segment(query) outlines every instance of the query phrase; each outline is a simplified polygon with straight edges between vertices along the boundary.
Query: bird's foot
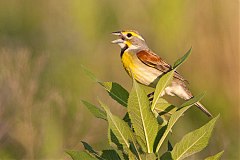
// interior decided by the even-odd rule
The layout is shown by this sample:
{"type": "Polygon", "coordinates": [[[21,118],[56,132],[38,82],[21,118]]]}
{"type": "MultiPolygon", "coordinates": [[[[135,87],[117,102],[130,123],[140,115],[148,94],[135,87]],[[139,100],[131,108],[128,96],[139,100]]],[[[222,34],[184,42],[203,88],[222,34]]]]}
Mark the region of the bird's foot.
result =
{"type": "Polygon", "coordinates": [[[153,98],[154,92],[152,92],[147,95],[147,97],[149,98],[150,104],[153,100],[153,98]]]}

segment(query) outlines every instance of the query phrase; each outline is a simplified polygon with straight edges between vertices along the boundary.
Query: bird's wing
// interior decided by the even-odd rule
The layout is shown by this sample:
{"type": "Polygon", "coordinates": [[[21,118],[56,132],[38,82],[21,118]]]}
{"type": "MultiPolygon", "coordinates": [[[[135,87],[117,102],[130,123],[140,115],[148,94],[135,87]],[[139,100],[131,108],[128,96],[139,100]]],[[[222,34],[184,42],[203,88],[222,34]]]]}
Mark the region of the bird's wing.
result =
{"type": "MultiPolygon", "coordinates": [[[[157,55],[151,51],[149,50],[142,50],[140,51],[136,54],[140,61],[141,61],[145,64],[151,67],[158,69],[158,70],[163,72],[164,73],[165,73],[172,69],[171,65],[170,65],[167,63],[157,55]]],[[[175,78],[176,78],[184,82],[185,81],[187,81],[176,71],[175,70],[174,77],[175,78]]]]}
{"type": "Polygon", "coordinates": [[[171,68],[172,67],[168,64],[157,55],[151,51],[149,50],[142,50],[140,51],[136,54],[139,59],[145,64],[149,66],[157,69],[165,73],[166,72],[170,70],[171,68]]]}

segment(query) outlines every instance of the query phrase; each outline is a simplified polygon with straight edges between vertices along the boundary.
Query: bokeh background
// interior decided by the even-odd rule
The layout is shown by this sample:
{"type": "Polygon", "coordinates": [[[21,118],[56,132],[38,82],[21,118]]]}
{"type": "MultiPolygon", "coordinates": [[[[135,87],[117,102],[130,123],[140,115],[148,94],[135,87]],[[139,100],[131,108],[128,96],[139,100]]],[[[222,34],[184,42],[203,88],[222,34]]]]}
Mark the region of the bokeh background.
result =
{"type": "MultiPolygon", "coordinates": [[[[171,64],[180,57],[192,46],[193,52],[189,59],[178,69],[191,84],[190,89],[196,94],[207,90],[206,96],[202,101],[205,105],[215,116],[220,113],[221,117],[218,121],[209,145],[205,150],[190,159],[201,159],[225,149],[223,159],[234,160],[239,158],[239,134],[239,86],[239,0],[228,1],[220,0],[199,0],[195,1],[187,0],[166,1],[162,0],[123,0],[119,1],[103,0],[70,0],[66,1],[60,0],[1,0],[0,5],[0,159],[70,159],[65,150],[82,150],[81,140],[89,142],[96,149],[107,148],[107,122],[94,118],[86,108],[81,103],[81,99],[87,100],[97,105],[98,98],[107,103],[115,114],[123,115],[126,110],[108,97],[103,88],[93,82],[82,72],[81,65],[83,65],[93,72],[100,79],[104,81],[114,81],[119,83],[129,90],[131,89],[131,80],[124,71],[120,59],[120,49],[109,42],[115,38],[110,33],[117,30],[126,29],[134,29],[139,31],[146,40],[150,48],[171,64]]],[[[173,144],[179,141],[184,134],[201,126],[210,119],[197,109],[192,107],[176,125],[170,138],[173,144]]],[[[178,104],[183,102],[176,98],[170,98],[171,103],[178,104]]]]}

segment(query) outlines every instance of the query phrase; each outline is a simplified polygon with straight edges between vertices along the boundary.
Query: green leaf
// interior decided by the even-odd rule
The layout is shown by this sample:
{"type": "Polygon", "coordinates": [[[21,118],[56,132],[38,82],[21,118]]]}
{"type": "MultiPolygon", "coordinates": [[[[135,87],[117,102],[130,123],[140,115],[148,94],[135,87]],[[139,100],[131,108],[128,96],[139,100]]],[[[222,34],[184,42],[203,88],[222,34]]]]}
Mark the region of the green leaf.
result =
{"type": "Polygon", "coordinates": [[[206,124],[200,128],[194,131],[189,133],[182,138],[182,140],[175,145],[171,153],[174,160],[179,160],[189,156],[200,151],[205,148],[208,144],[210,137],[216,121],[219,117],[219,114],[218,116],[214,118],[206,124]]]}
{"type": "Polygon", "coordinates": [[[122,87],[122,86],[115,82],[103,82],[97,79],[95,75],[86,68],[83,66],[81,66],[83,70],[88,77],[94,81],[98,83],[105,88],[105,89],[109,94],[112,98],[122,105],[126,107],[127,107],[127,102],[129,95],[128,91],[122,87]]]}
{"type": "Polygon", "coordinates": [[[160,160],[172,160],[171,152],[168,151],[164,153],[160,158],[160,160]]]}
{"type": "Polygon", "coordinates": [[[173,66],[173,69],[175,69],[181,65],[185,60],[186,62],[186,60],[189,56],[191,54],[192,48],[193,47],[191,47],[186,54],[175,62],[173,66]]]}
{"type": "Polygon", "coordinates": [[[128,152],[130,158],[131,156],[131,158],[135,157],[134,160],[136,160],[136,158],[140,160],[141,160],[140,153],[141,151],[139,147],[139,144],[136,143],[136,139],[135,141],[131,141],[130,144],[130,152],[128,152]]]}
{"type": "Polygon", "coordinates": [[[128,91],[122,87],[122,86],[117,83],[113,82],[99,82],[99,84],[100,84],[104,87],[111,97],[115,100],[120,104],[126,107],[127,107],[127,103],[129,95],[128,91]]]}
{"type": "Polygon", "coordinates": [[[82,100],[82,102],[88,109],[95,117],[100,118],[106,120],[107,120],[107,116],[105,111],[104,111],[92,104],[86,101],[82,100]]]}
{"type": "Polygon", "coordinates": [[[131,124],[131,120],[128,113],[127,112],[123,118],[124,121],[127,122],[127,123],[131,129],[132,122],[131,124]]]}
{"type": "MultiPolygon", "coordinates": [[[[160,158],[160,160],[172,160],[171,152],[173,148],[171,143],[170,142],[169,140],[167,146],[168,147],[167,152],[164,153],[160,158]]],[[[158,153],[159,155],[159,152],[158,153]]]]}
{"type": "Polygon", "coordinates": [[[121,159],[118,154],[115,150],[103,150],[101,156],[102,159],[107,160],[121,160],[121,159]]]}
{"type": "Polygon", "coordinates": [[[94,151],[94,149],[87,143],[83,141],[81,141],[83,145],[85,150],[88,151],[89,154],[96,157],[96,158],[101,159],[102,159],[96,151],[94,151]]]}
{"type": "Polygon", "coordinates": [[[172,145],[168,139],[168,151],[172,151],[173,148],[172,145]]]}
{"type": "Polygon", "coordinates": [[[205,160],[219,160],[224,152],[225,151],[222,151],[216,154],[216,155],[205,158],[205,160]]]}
{"type": "Polygon", "coordinates": [[[154,110],[156,105],[159,98],[162,94],[165,89],[171,82],[173,78],[174,73],[177,67],[179,67],[188,57],[191,53],[191,47],[188,52],[181,58],[176,61],[172,70],[164,74],[159,80],[157,84],[156,89],[154,95],[153,103],[152,104],[151,109],[154,110]]]}
{"type": "Polygon", "coordinates": [[[128,107],[127,107],[130,118],[135,132],[143,141],[145,145],[147,148],[147,153],[152,153],[153,151],[153,147],[154,141],[158,131],[158,124],[156,119],[150,108],[150,106],[149,101],[146,94],[142,88],[141,88],[135,80],[133,80],[133,88],[130,94],[128,102],[128,107]]]}
{"type": "Polygon", "coordinates": [[[152,112],[155,108],[159,98],[160,98],[165,89],[171,82],[172,81],[175,70],[172,70],[168,72],[161,77],[158,82],[154,93],[154,96],[151,108],[152,110],[152,112]]]}
{"type": "Polygon", "coordinates": [[[156,152],[158,152],[160,148],[168,134],[172,129],[173,126],[185,111],[191,107],[192,106],[187,106],[189,107],[185,107],[175,112],[171,117],[169,121],[166,129],[159,142],[158,143],[157,147],[156,148],[156,152]]]}
{"type": "Polygon", "coordinates": [[[101,102],[100,103],[101,105],[106,112],[107,114],[107,118],[109,125],[109,126],[116,137],[121,145],[122,145],[124,150],[126,150],[128,149],[130,145],[130,141],[133,141],[133,134],[127,123],[123,121],[123,120],[116,116],[112,114],[107,106],[101,102]]]}
{"type": "Polygon", "coordinates": [[[141,155],[141,159],[144,160],[156,160],[157,157],[156,156],[154,153],[148,153],[141,155]]]}
{"type": "Polygon", "coordinates": [[[122,159],[127,159],[127,157],[126,153],[124,153],[123,149],[123,145],[121,144],[120,143],[116,136],[115,136],[113,132],[110,128],[109,126],[108,129],[108,139],[110,146],[111,146],[117,150],[115,151],[119,153],[118,154],[121,158],[122,159]]]}
{"type": "Polygon", "coordinates": [[[173,105],[169,103],[164,99],[163,98],[159,98],[159,99],[155,107],[155,110],[160,114],[158,115],[163,115],[167,113],[171,115],[172,114],[177,110],[177,109],[178,108],[173,105]]]}
{"type": "Polygon", "coordinates": [[[109,126],[108,128],[108,137],[109,145],[120,150],[124,150],[123,149],[122,143],[121,145],[119,141],[109,126]]]}
{"type": "Polygon", "coordinates": [[[182,109],[181,107],[178,111],[174,112],[170,118],[166,129],[157,146],[156,151],[158,152],[160,148],[168,134],[172,129],[172,128],[177,121],[183,114],[186,111],[193,105],[197,102],[203,98],[204,94],[203,93],[199,95],[198,95],[184,103],[185,104],[181,105],[182,109]]]}
{"type": "Polygon", "coordinates": [[[194,104],[198,102],[204,97],[205,93],[206,92],[204,92],[200,94],[196,96],[195,96],[192,98],[188,100],[179,107],[182,107],[189,106],[194,104]]]}
{"type": "Polygon", "coordinates": [[[71,156],[73,160],[96,160],[98,159],[91,156],[91,155],[84,151],[67,151],[65,152],[71,156]]]}
{"type": "Polygon", "coordinates": [[[82,65],[81,66],[81,67],[86,75],[91,79],[96,82],[100,82],[93,73],[88,70],[87,68],[82,65]]]}
{"type": "MultiPolygon", "coordinates": [[[[128,156],[126,160],[136,160],[136,156],[129,150],[128,151],[128,156]]],[[[141,158],[139,159],[141,160],[141,158]]]]}
{"type": "MultiPolygon", "coordinates": [[[[153,112],[154,115],[157,120],[159,127],[163,126],[167,124],[167,120],[166,117],[162,116],[155,110],[153,112]]],[[[162,112],[161,111],[161,113],[162,113],[162,112]]]]}
{"type": "Polygon", "coordinates": [[[139,136],[135,134],[135,137],[137,141],[140,146],[142,151],[145,153],[147,152],[147,148],[145,143],[143,139],[139,136]]]}

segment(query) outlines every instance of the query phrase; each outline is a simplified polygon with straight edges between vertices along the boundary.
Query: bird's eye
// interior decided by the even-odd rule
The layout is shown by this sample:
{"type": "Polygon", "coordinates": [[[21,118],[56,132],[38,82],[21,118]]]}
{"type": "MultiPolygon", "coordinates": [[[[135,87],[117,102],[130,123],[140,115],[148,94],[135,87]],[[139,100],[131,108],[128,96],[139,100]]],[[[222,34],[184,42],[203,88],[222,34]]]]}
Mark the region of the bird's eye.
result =
{"type": "Polygon", "coordinates": [[[129,38],[133,36],[132,35],[131,33],[127,33],[127,37],[129,38]]]}

